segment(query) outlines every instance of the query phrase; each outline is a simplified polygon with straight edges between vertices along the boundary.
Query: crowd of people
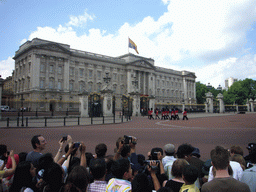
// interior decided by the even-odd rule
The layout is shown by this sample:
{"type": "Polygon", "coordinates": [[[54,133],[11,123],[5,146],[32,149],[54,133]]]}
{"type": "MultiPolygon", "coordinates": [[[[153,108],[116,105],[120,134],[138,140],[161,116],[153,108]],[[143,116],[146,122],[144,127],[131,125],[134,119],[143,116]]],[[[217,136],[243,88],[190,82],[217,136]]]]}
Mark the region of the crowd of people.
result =
{"type": "MultiPolygon", "coordinates": [[[[179,109],[177,108],[167,109],[169,108],[162,108],[162,110],[160,110],[157,108],[156,107],[155,112],[153,112],[153,108],[151,108],[147,110],[148,116],[148,117],[151,121],[151,119],[155,120],[153,119],[170,120],[177,120],[181,119],[179,117],[179,109]],[[161,119],[159,116],[160,112],[161,114],[161,119]],[[154,119],[153,114],[155,114],[155,118],[154,119]]],[[[184,120],[188,120],[187,114],[187,110],[186,107],[182,113],[183,117],[182,119],[184,120]]]]}
{"type": "Polygon", "coordinates": [[[49,153],[43,153],[47,148],[47,140],[41,135],[35,135],[31,140],[33,149],[30,153],[22,152],[16,155],[12,149],[9,153],[6,145],[0,144],[0,191],[8,192],[119,192],[149,192],[153,191],[162,192],[232,192],[256,192],[256,143],[248,143],[249,155],[244,157],[242,147],[235,145],[227,149],[217,146],[209,152],[211,159],[203,162],[200,158],[200,151],[198,148],[186,143],[176,147],[170,143],[162,147],[156,147],[151,149],[146,156],[136,153],[137,143],[137,138],[133,136],[122,136],[117,139],[115,152],[108,155],[108,148],[103,142],[97,145],[93,153],[87,152],[84,142],[73,142],[72,136],[68,135],[60,139],[56,151],[55,157],[49,153]]]}

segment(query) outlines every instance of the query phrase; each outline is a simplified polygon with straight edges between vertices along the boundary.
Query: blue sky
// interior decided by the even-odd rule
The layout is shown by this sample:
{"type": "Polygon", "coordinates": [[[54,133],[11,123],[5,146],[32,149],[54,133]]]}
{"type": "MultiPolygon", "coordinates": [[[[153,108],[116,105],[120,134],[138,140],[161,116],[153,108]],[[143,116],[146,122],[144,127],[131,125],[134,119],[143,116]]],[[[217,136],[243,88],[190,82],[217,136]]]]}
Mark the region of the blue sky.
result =
{"type": "MultiPolygon", "coordinates": [[[[215,88],[220,84],[224,87],[224,80],[229,77],[241,79],[249,78],[256,79],[256,35],[255,31],[256,25],[256,0],[250,0],[149,0],[103,0],[77,0],[73,1],[67,0],[0,0],[0,74],[4,78],[10,75],[15,66],[12,58],[21,44],[36,37],[57,42],[69,44],[71,48],[111,56],[119,56],[128,53],[128,36],[136,43],[141,56],[155,59],[155,65],[176,70],[188,70],[196,73],[197,80],[205,84],[211,83],[215,88]]],[[[129,51],[136,54],[134,50],[129,51]]]]}

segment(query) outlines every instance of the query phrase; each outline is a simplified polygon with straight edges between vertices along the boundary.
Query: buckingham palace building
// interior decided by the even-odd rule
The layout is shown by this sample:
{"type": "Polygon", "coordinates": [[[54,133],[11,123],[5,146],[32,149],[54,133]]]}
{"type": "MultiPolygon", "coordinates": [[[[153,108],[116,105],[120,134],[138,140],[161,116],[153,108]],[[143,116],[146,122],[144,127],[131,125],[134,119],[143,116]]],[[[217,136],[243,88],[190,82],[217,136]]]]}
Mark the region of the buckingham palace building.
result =
{"type": "Polygon", "coordinates": [[[14,95],[16,103],[16,108],[20,108],[21,98],[23,102],[23,106],[33,111],[48,111],[53,110],[55,111],[74,110],[79,108],[79,94],[86,92],[88,95],[96,93],[100,95],[102,90],[105,85],[104,79],[107,75],[111,78],[109,84],[113,92],[115,99],[115,110],[122,110],[122,96],[135,92],[139,93],[141,98],[147,99],[154,98],[156,107],[172,106],[184,104],[196,104],[196,92],[195,81],[196,77],[194,72],[184,71],[177,71],[170,69],[155,66],[153,59],[135,55],[130,53],[116,57],[112,57],[84,51],[72,49],[69,45],[35,38],[20,46],[13,59],[15,60],[15,67],[13,76],[14,90],[14,95]]]}

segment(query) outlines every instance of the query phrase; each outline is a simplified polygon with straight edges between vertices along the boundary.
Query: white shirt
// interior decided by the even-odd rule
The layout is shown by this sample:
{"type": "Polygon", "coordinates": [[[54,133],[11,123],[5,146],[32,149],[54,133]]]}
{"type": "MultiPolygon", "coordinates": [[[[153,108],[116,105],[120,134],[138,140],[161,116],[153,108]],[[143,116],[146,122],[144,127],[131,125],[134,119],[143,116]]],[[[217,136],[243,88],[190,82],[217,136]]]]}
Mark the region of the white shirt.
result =
{"type": "Polygon", "coordinates": [[[172,174],[171,173],[172,166],[174,162],[175,160],[176,162],[176,158],[172,156],[167,156],[163,158],[162,161],[164,168],[165,173],[168,177],[169,180],[173,178],[172,174]],[[164,163],[165,161],[165,165],[164,163]]]}
{"type": "MultiPolygon", "coordinates": [[[[235,179],[240,181],[242,177],[243,173],[243,170],[241,166],[238,162],[232,161],[230,161],[230,165],[233,171],[233,176],[231,176],[235,179]]],[[[208,182],[212,180],[213,180],[214,176],[213,175],[212,168],[213,168],[211,165],[209,173],[208,182]]]]}

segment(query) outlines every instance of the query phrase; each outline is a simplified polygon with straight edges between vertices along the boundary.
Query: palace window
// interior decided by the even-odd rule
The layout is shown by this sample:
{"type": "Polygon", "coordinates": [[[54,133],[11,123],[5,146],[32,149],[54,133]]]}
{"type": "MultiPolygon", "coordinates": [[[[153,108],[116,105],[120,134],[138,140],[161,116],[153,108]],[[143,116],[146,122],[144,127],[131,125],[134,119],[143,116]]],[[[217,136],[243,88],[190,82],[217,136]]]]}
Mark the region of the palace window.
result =
{"type": "Polygon", "coordinates": [[[100,82],[97,86],[97,92],[99,93],[101,90],[101,86],[100,82]]]}
{"type": "Polygon", "coordinates": [[[62,74],[62,66],[58,66],[58,74],[62,74]]]}
{"type": "Polygon", "coordinates": [[[49,84],[49,88],[52,89],[54,88],[54,80],[52,79],[50,79],[49,84]]]}
{"type": "Polygon", "coordinates": [[[62,88],[62,82],[60,81],[58,81],[58,89],[61,90],[62,88]]]}
{"type": "Polygon", "coordinates": [[[97,71],[97,74],[98,80],[101,80],[101,71],[97,71]]]}
{"type": "Polygon", "coordinates": [[[89,70],[89,78],[92,78],[93,71],[91,70],[89,70]]]}
{"type": "Polygon", "coordinates": [[[73,91],[73,82],[70,82],[69,86],[69,90],[72,91],[73,91]]]}
{"type": "Polygon", "coordinates": [[[45,72],[45,64],[42,63],[40,66],[40,72],[45,72]]]}
{"type": "Polygon", "coordinates": [[[79,87],[79,92],[84,92],[85,90],[85,83],[84,82],[80,82],[79,87]]]}
{"type": "Polygon", "coordinates": [[[74,76],[74,68],[72,67],[70,67],[70,76],[74,76]]]}
{"type": "Polygon", "coordinates": [[[48,72],[53,73],[54,73],[54,66],[52,65],[50,65],[50,71],[48,72]]]}
{"type": "Polygon", "coordinates": [[[80,67],[79,71],[80,77],[83,77],[84,73],[84,69],[81,69],[80,67]]]}
{"type": "Polygon", "coordinates": [[[44,87],[44,80],[42,78],[40,81],[40,89],[43,89],[44,87]]]}

